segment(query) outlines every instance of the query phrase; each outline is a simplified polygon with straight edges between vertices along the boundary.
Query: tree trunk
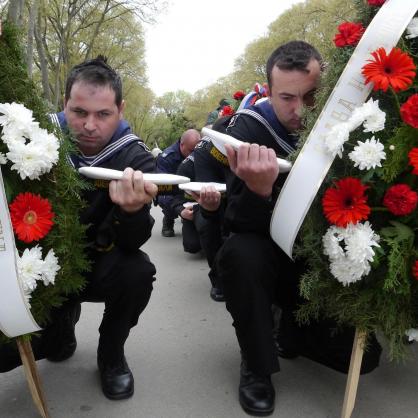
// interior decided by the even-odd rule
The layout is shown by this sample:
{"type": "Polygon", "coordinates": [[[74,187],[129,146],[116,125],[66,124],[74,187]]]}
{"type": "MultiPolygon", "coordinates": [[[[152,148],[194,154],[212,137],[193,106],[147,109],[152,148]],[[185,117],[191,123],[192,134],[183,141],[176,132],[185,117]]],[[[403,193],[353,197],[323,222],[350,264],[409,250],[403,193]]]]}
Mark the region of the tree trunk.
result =
{"type": "Polygon", "coordinates": [[[29,4],[29,17],[28,28],[27,51],[27,61],[28,75],[30,79],[32,79],[33,69],[33,46],[34,34],[35,22],[37,14],[37,9],[38,1],[34,0],[30,6],[29,4]]]}
{"type": "Polygon", "coordinates": [[[24,0],[10,0],[8,9],[7,20],[12,23],[18,26],[22,26],[23,20],[22,16],[23,12],[24,0]]]}
{"type": "Polygon", "coordinates": [[[44,98],[49,102],[51,102],[51,96],[49,87],[48,72],[48,65],[45,53],[44,46],[42,41],[40,32],[41,24],[41,12],[39,9],[38,14],[37,23],[34,27],[34,33],[39,60],[40,67],[41,73],[42,86],[44,98]]]}

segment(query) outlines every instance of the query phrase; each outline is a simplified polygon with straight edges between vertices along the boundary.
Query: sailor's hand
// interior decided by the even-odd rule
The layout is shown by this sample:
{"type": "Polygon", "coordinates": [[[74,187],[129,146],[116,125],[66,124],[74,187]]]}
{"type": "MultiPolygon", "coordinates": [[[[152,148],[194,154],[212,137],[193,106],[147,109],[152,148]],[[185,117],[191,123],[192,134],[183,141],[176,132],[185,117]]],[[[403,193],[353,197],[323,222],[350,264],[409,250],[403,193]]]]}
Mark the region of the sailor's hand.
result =
{"type": "Polygon", "coordinates": [[[158,190],[157,186],[153,183],[148,181],[144,181],[142,172],[138,170],[136,172],[131,168],[125,168],[122,179],[111,181],[109,185],[109,193],[111,200],[123,210],[128,213],[133,213],[139,211],[143,206],[152,202],[156,195],[158,190]]]}
{"type": "Polygon", "coordinates": [[[228,159],[231,170],[241,179],[242,179],[251,191],[261,196],[266,198],[271,196],[273,187],[279,173],[279,167],[277,163],[277,158],[274,150],[263,145],[243,143],[236,152],[230,145],[225,145],[228,159]]]}
{"type": "Polygon", "coordinates": [[[192,195],[194,199],[198,202],[200,206],[209,211],[215,211],[219,208],[221,201],[221,192],[217,191],[215,187],[211,185],[203,186],[199,194],[193,192],[192,195]]]}
{"type": "Polygon", "coordinates": [[[194,207],[190,206],[185,208],[181,211],[180,215],[182,218],[191,221],[193,221],[193,214],[194,216],[193,208],[194,207]]]}

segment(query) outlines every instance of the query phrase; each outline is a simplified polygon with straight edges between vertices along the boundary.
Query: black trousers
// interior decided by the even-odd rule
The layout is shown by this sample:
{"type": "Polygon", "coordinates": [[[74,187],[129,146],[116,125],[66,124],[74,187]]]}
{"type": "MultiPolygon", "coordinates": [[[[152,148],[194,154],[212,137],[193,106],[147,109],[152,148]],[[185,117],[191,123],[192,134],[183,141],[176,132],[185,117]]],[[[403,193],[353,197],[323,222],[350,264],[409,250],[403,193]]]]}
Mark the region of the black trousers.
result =
{"type": "Polygon", "coordinates": [[[284,312],[292,312],[296,309],[298,298],[298,265],[291,261],[274,243],[270,238],[250,233],[231,234],[219,251],[217,258],[217,271],[223,283],[226,302],[226,306],[233,319],[233,323],[241,350],[245,356],[250,370],[261,375],[271,374],[279,370],[276,347],[273,336],[273,322],[272,305],[277,303],[284,312]]]}
{"type": "Polygon", "coordinates": [[[182,235],[183,247],[184,251],[193,254],[199,252],[202,248],[199,235],[197,230],[195,224],[194,220],[182,219],[182,235]]]}
{"type": "MultiPolygon", "coordinates": [[[[223,283],[227,309],[231,314],[241,350],[246,358],[250,370],[261,375],[271,374],[279,370],[279,363],[277,357],[275,339],[279,340],[281,345],[299,354],[333,369],[344,373],[348,372],[355,329],[351,326],[343,326],[328,318],[319,318],[301,326],[297,323],[294,315],[299,305],[305,303],[298,291],[299,279],[305,268],[305,262],[293,262],[282,252],[270,238],[248,233],[230,235],[218,253],[216,266],[223,283]],[[281,309],[280,322],[274,320],[272,307],[277,306],[281,309]]],[[[360,373],[368,373],[378,367],[381,354],[381,347],[374,334],[369,333],[360,373]]]]}
{"type": "Polygon", "coordinates": [[[221,283],[217,276],[214,266],[214,261],[217,253],[222,244],[222,236],[220,219],[216,218],[210,219],[203,217],[198,207],[194,211],[194,216],[193,221],[182,219],[182,227],[183,247],[185,252],[196,253],[201,250],[204,252],[208,265],[210,269],[209,276],[212,286],[218,287],[222,287],[221,283]]]}
{"type": "MultiPolygon", "coordinates": [[[[142,252],[128,254],[122,253],[119,249],[115,248],[108,252],[95,252],[91,253],[92,269],[86,277],[87,284],[85,288],[80,294],[71,296],[61,307],[51,309],[51,322],[31,340],[34,354],[36,360],[42,359],[59,351],[63,343],[61,339],[65,332],[62,327],[69,323],[64,318],[72,314],[79,303],[84,301],[97,302],[104,302],[105,306],[104,314],[99,329],[99,351],[102,358],[111,363],[119,361],[124,352],[124,345],[132,327],[136,325],[139,317],[147,305],[153,288],[154,277],[156,270],[146,254],[142,252]]],[[[13,341],[9,344],[0,345],[0,372],[6,372],[22,364],[16,345],[13,341]]]]}
{"type": "Polygon", "coordinates": [[[131,328],[137,324],[140,315],[148,304],[151,294],[156,271],[155,267],[144,252],[140,251],[135,253],[124,253],[115,247],[110,252],[97,252],[92,256],[93,261],[92,270],[86,277],[87,285],[81,293],[68,302],[70,303],[76,300],[81,302],[88,301],[97,301],[104,302],[105,308],[102,320],[99,329],[100,336],[98,349],[102,357],[109,362],[116,361],[124,355],[124,345],[131,328]]]}

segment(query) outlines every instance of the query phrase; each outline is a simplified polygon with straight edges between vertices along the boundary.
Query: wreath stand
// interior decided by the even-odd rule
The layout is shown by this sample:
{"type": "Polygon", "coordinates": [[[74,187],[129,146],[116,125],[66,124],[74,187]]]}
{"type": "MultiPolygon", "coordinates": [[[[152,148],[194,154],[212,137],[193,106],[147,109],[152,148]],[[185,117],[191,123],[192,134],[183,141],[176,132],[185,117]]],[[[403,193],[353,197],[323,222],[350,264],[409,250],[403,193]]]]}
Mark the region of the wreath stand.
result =
{"type": "Polygon", "coordinates": [[[34,403],[38,410],[42,418],[51,418],[48,411],[45,396],[42,387],[35,359],[33,354],[31,342],[20,336],[16,337],[16,341],[27,381],[34,403]]]}
{"type": "Polygon", "coordinates": [[[350,418],[352,414],[355,404],[356,396],[360,374],[360,372],[366,339],[367,333],[356,329],[350,363],[346,386],[341,418],[350,418]]]}

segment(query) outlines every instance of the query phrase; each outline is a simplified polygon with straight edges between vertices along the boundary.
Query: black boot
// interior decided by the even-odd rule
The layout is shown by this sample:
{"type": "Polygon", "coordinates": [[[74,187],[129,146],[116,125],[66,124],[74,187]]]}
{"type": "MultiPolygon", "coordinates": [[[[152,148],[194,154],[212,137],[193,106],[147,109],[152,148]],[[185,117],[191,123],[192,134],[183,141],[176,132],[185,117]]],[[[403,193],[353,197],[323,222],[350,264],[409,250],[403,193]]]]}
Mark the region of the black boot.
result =
{"type": "Polygon", "coordinates": [[[174,219],[168,217],[164,215],[163,220],[162,232],[162,236],[167,237],[172,237],[175,235],[174,232],[174,219]]]}
{"type": "Polygon", "coordinates": [[[225,298],[223,290],[221,287],[211,286],[210,296],[214,301],[219,302],[224,302],[225,300],[225,298]]]}
{"type": "Polygon", "coordinates": [[[52,323],[44,330],[44,340],[48,347],[52,347],[48,353],[47,358],[49,361],[56,362],[64,361],[72,356],[76,350],[77,344],[75,333],[75,324],[79,321],[81,310],[81,304],[78,302],[72,302],[55,311],[52,316],[52,323]]]}
{"type": "Polygon", "coordinates": [[[97,359],[101,382],[102,390],[106,397],[112,400],[119,400],[128,398],[132,396],[134,392],[134,378],[124,356],[118,361],[106,361],[106,359],[100,355],[100,351],[99,350],[97,359]]]}
{"type": "Polygon", "coordinates": [[[275,404],[275,391],[271,381],[270,375],[262,376],[257,375],[248,369],[247,365],[245,360],[242,360],[240,373],[239,396],[240,405],[248,414],[256,416],[266,416],[273,413],[275,404]]]}

